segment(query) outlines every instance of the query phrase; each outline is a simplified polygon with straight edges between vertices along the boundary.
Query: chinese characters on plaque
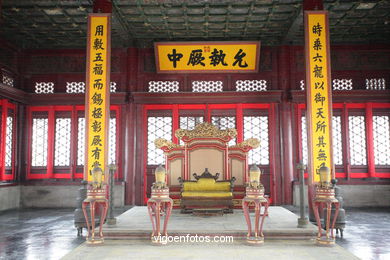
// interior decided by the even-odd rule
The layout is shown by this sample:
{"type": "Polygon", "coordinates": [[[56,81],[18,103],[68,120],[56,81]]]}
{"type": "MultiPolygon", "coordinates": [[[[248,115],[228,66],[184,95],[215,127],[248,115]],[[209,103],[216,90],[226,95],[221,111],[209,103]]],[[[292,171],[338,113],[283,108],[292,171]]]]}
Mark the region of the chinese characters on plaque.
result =
{"type": "Polygon", "coordinates": [[[95,165],[105,170],[105,162],[107,155],[106,150],[107,130],[106,132],[109,114],[109,89],[108,82],[110,81],[109,76],[110,69],[109,65],[110,53],[110,16],[107,14],[93,14],[88,17],[89,24],[88,31],[87,62],[87,81],[86,104],[86,118],[87,124],[86,147],[87,149],[85,167],[85,179],[92,180],[91,171],[95,165]]]}
{"type": "Polygon", "coordinates": [[[330,108],[332,108],[330,82],[330,63],[328,49],[329,45],[328,38],[327,12],[322,11],[316,12],[305,12],[305,25],[306,41],[305,45],[306,65],[306,80],[309,84],[307,90],[307,115],[309,124],[308,127],[311,145],[310,150],[311,162],[311,171],[313,174],[313,182],[319,182],[319,170],[322,166],[326,166],[333,170],[331,148],[331,115],[330,108]]]}
{"type": "Polygon", "coordinates": [[[169,42],[161,43],[155,43],[155,50],[157,71],[161,73],[184,72],[194,72],[201,73],[208,72],[212,73],[219,72],[232,72],[236,71],[251,72],[257,72],[260,48],[260,42],[185,42],[181,43],[169,42]]]}

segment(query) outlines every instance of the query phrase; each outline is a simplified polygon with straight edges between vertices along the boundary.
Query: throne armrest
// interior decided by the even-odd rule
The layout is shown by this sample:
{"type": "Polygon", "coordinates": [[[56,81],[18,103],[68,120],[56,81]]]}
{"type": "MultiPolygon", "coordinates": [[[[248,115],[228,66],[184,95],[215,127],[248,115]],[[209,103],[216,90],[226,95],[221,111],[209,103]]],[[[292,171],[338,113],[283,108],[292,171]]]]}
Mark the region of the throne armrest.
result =
{"type": "Polygon", "coordinates": [[[182,177],[178,177],[178,180],[181,185],[183,184],[184,180],[183,181],[182,177]]]}
{"type": "Polygon", "coordinates": [[[230,180],[231,193],[232,191],[233,193],[234,183],[236,180],[235,176],[234,178],[233,176],[230,180]]]}

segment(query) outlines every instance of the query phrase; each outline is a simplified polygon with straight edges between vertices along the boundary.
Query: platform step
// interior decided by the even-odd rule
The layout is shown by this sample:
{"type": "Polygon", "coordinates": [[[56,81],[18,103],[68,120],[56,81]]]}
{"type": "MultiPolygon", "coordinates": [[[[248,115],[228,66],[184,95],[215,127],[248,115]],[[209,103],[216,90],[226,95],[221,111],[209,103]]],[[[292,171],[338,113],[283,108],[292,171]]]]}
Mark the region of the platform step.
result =
{"type": "MultiPolygon", "coordinates": [[[[172,236],[193,235],[199,235],[218,236],[225,235],[232,236],[236,239],[246,239],[247,227],[244,215],[242,210],[234,210],[234,214],[219,214],[222,209],[214,208],[199,208],[194,211],[217,213],[220,215],[215,215],[203,217],[192,214],[181,214],[179,210],[173,210],[168,225],[168,234],[172,236]]],[[[269,214],[265,219],[263,232],[266,239],[309,240],[315,238],[317,233],[317,227],[309,223],[308,228],[297,228],[298,221],[298,217],[293,213],[284,208],[272,205],[269,209],[269,214]]],[[[148,213],[147,208],[136,206],[117,217],[117,221],[116,225],[104,225],[103,231],[105,239],[150,239],[152,229],[152,225],[148,213]]],[[[250,213],[251,219],[254,220],[254,213],[250,213]]],[[[163,223],[163,217],[160,222],[163,223]]]]}
{"type": "Polygon", "coordinates": [[[198,209],[193,209],[193,215],[198,216],[219,216],[224,214],[224,210],[223,209],[209,208],[196,208],[198,209]]]}

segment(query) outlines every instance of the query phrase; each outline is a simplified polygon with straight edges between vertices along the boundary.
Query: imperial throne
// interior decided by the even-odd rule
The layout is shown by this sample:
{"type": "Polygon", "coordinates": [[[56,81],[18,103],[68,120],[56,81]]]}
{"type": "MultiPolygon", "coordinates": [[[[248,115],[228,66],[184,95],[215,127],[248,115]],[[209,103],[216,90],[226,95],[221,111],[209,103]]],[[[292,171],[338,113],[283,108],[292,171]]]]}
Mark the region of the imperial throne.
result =
{"type": "Polygon", "coordinates": [[[236,129],[231,129],[221,130],[209,123],[203,123],[196,126],[194,130],[190,130],[180,129],[176,130],[175,135],[180,141],[180,145],[161,138],[155,140],[156,147],[163,150],[166,157],[167,183],[170,188],[170,197],[174,199],[175,206],[180,206],[183,212],[189,212],[200,209],[206,210],[215,209],[223,210],[223,212],[232,212],[233,206],[240,206],[241,202],[242,196],[235,194],[234,186],[238,186],[238,190],[243,187],[248,180],[248,163],[247,152],[259,146],[259,140],[255,138],[251,138],[232,146],[229,146],[229,141],[237,137],[237,133],[236,129]],[[204,173],[199,176],[197,173],[204,173]]]}

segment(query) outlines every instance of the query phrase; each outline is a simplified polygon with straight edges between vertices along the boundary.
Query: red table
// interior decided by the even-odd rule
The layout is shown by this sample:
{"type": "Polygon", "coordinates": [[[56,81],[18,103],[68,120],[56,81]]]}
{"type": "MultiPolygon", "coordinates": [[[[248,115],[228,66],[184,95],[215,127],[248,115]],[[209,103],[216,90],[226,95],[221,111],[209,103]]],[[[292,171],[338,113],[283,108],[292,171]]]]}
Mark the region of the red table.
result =
{"type": "Polygon", "coordinates": [[[87,190],[87,197],[82,203],[82,207],[87,226],[88,232],[86,237],[87,243],[92,244],[98,244],[104,242],[102,228],[107,214],[108,208],[108,201],[106,197],[106,189],[101,189],[97,190],[87,190]],[[101,211],[100,218],[99,237],[95,239],[95,211],[97,206],[101,207],[100,213],[101,211]],[[89,219],[86,208],[89,204],[90,210],[91,226],[89,222],[89,219]]]}
{"type": "Polygon", "coordinates": [[[242,201],[242,205],[245,218],[248,226],[247,241],[249,243],[261,244],[264,243],[263,225],[265,218],[268,214],[268,210],[269,204],[268,200],[264,196],[264,188],[257,189],[248,187],[246,189],[246,195],[242,201]],[[254,231],[254,236],[252,236],[252,226],[250,217],[249,212],[249,205],[253,202],[255,206],[254,231]],[[264,212],[265,213],[261,214],[262,207],[264,207],[264,212]]]}
{"type": "Polygon", "coordinates": [[[322,245],[334,245],[335,243],[334,229],[335,223],[339,212],[340,202],[335,198],[335,194],[334,189],[330,188],[323,188],[317,185],[316,190],[315,197],[313,201],[313,209],[318,227],[317,244],[322,245]],[[322,206],[326,206],[327,210],[326,219],[324,215],[325,230],[325,234],[323,234],[322,229],[321,222],[319,214],[319,208],[324,207],[322,206]],[[332,225],[330,227],[332,203],[336,208],[335,213],[333,217],[332,225]]]}
{"type": "Polygon", "coordinates": [[[158,237],[167,236],[167,227],[170,216],[172,211],[173,205],[173,200],[169,196],[169,189],[165,188],[166,189],[152,189],[151,197],[148,201],[147,206],[149,215],[152,223],[152,227],[153,231],[151,236],[152,242],[158,243],[162,243],[165,241],[158,240],[158,237]],[[164,221],[162,235],[160,231],[161,222],[161,216],[164,216],[164,221]]]}

